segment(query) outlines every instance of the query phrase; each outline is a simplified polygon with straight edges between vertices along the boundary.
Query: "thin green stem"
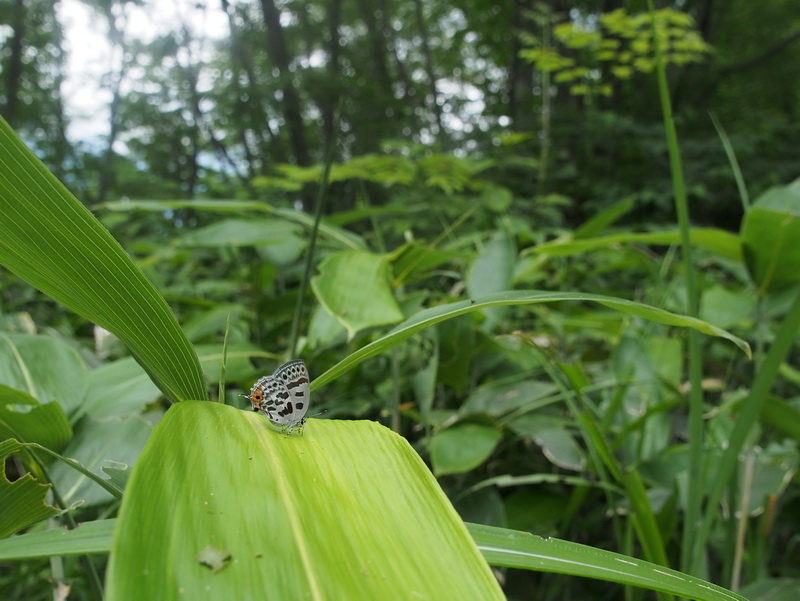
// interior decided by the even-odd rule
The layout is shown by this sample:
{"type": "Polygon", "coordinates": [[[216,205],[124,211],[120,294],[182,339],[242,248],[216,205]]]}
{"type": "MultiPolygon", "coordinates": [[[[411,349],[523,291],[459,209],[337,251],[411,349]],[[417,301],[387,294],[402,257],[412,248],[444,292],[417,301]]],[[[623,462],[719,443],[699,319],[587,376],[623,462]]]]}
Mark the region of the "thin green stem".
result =
{"type": "Polygon", "coordinates": [[[289,359],[296,356],[300,322],[307,287],[310,280],[317,237],[323,209],[327,194],[330,172],[333,159],[333,150],[335,146],[335,136],[331,136],[326,153],[326,159],[322,177],[319,184],[316,202],[314,220],[310,235],[310,240],[306,258],[303,276],[301,281],[292,322],[289,346],[289,359]]]}
{"type": "MultiPolygon", "coordinates": [[[[102,601],[104,597],[104,592],[102,582],[96,569],[89,556],[83,555],[78,558],[86,573],[90,587],[96,599],[102,601]]],[[[67,505],[58,491],[56,486],[47,469],[44,464],[33,451],[29,450],[30,455],[37,464],[47,482],[51,484],[51,492],[56,505],[62,509],[67,509],[67,505]]],[[[65,511],[62,515],[67,524],[69,529],[73,530],[79,526],[69,511],[65,511]]]]}
{"type": "Polygon", "coordinates": [[[220,370],[220,378],[218,392],[218,403],[226,404],[225,388],[226,378],[226,365],[227,349],[228,337],[230,326],[230,311],[227,316],[225,333],[223,341],[222,358],[220,370]]]}
{"type": "Polygon", "coordinates": [[[783,320],[775,329],[776,337],[757,369],[756,376],[748,396],[741,406],[734,426],[728,437],[728,446],[721,458],[715,465],[714,478],[710,488],[708,500],[709,514],[699,525],[699,532],[695,540],[696,547],[694,555],[698,556],[703,544],[708,538],[718,515],[710,510],[719,506],[727,484],[737,468],[740,454],[752,429],[758,422],[758,416],[766,400],[780,368],[800,329],[800,291],[798,291],[792,305],[783,320]]]}
{"type": "MultiPolygon", "coordinates": [[[[689,398],[689,476],[686,512],[683,528],[683,547],[687,552],[681,557],[681,568],[684,572],[695,573],[698,559],[695,555],[697,530],[704,493],[702,476],[704,468],[703,398],[701,384],[701,361],[699,335],[695,332],[688,332],[689,378],[691,386],[689,398]]],[[[674,199],[680,230],[685,282],[687,291],[687,315],[694,317],[698,316],[699,298],[692,255],[690,223],[678,138],[673,116],[665,68],[653,4],[653,0],[648,0],[656,59],[658,87],[668,148],[674,199]]]]}

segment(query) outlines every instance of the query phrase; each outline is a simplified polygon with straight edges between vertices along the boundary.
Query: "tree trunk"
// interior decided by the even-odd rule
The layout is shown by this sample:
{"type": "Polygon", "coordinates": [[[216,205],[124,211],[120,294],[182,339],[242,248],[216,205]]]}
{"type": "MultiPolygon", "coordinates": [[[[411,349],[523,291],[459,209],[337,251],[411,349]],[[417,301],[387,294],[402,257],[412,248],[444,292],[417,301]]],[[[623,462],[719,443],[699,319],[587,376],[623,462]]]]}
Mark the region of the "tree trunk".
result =
{"type": "Polygon", "coordinates": [[[521,31],[531,31],[532,24],[530,20],[525,17],[525,12],[530,9],[526,0],[513,0],[513,18],[510,29],[515,33],[512,38],[511,61],[508,71],[509,72],[507,93],[508,101],[508,114],[511,121],[511,127],[519,131],[526,131],[535,128],[533,117],[533,93],[534,77],[533,68],[519,57],[519,53],[523,45],[517,33],[521,31]]]}
{"type": "Polygon", "coordinates": [[[330,0],[328,7],[327,21],[328,25],[328,52],[329,58],[327,66],[327,73],[331,89],[335,90],[335,94],[328,93],[319,99],[323,122],[322,141],[322,148],[329,148],[334,135],[335,114],[340,95],[340,88],[337,81],[341,72],[340,63],[340,55],[341,43],[339,29],[341,17],[341,0],[330,0]]]}
{"type": "Polygon", "coordinates": [[[442,121],[442,113],[437,90],[437,79],[435,72],[432,55],[429,43],[429,36],[424,13],[422,0],[414,0],[415,10],[418,29],[420,34],[428,84],[431,101],[431,105],[434,117],[436,131],[434,133],[440,144],[443,142],[444,132],[442,121]]]}
{"type": "Polygon", "coordinates": [[[115,154],[113,147],[120,132],[120,122],[119,111],[122,100],[121,85],[126,73],[125,56],[126,52],[124,34],[117,26],[116,16],[114,15],[112,3],[101,3],[100,7],[107,22],[108,30],[108,36],[111,47],[111,54],[119,57],[119,65],[115,72],[109,73],[109,88],[111,92],[111,101],[109,107],[109,132],[102,162],[102,169],[99,175],[97,198],[98,202],[103,202],[107,200],[109,190],[113,187],[115,175],[115,154]]]}
{"type": "MultiPolygon", "coordinates": [[[[263,93],[257,84],[257,79],[253,65],[253,59],[248,46],[242,43],[241,32],[236,20],[234,11],[227,0],[222,0],[222,7],[228,17],[229,22],[231,45],[232,84],[242,124],[240,136],[248,162],[248,172],[251,178],[257,173],[266,174],[271,162],[286,162],[286,150],[269,124],[269,115],[265,105],[263,93]],[[245,80],[240,83],[240,68],[245,80]]],[[[245,13],[238,13],[245,21],[245,28],[250,24],[245,13]]]]}
{"type": "Polygon", "coordinates": [[[300,98],[292,82],[292,74],[290,70],[290,58],[286,47],[282,28],[280,24],[280,13],[273,0],[260,0],[267,34],[267,52],[280,75],[284,115],[289,133],[290,143],[297,165],[308,166],[311,162],[304,128],[300,98]]]}

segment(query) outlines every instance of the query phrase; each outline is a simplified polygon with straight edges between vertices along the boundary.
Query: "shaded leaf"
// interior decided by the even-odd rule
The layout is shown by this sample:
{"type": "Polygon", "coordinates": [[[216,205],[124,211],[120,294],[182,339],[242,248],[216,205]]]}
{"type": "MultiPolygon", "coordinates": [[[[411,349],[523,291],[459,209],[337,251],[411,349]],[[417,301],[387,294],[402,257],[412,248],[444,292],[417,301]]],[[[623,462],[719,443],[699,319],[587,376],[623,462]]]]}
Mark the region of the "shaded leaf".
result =
{"type": "MultiPolygon", "coordinates": [[[[636,233],[626,232],[593,238],[574,239],[566,238],[538,245],[525,252],[554,256],[569,256],[621,244],[677,245],[681,243],[680,231],[670,231],[646,233],[636,233]]],[[[741,244],[738,236],[723,230],[711,228],[696,228],[691,230],[691,239],[693,244],[720,255],[738,261],[742,260],[741,244]]]]}
{"type": "Polygon", "coordinates": [[[83,403],[87,387],[88,371],[84,362],[75,350],[60,340],[48,336],[7,333],[0,335],[0,382],[18,390],[25,391],[42,403],[57,401],[66,413],[71,413],[83,403]]]}
{"type": "MultiPolygon", "coordinates": [[[[106,209],[117,211],[127,211],[142,210],[154,212],[161,212],[178,209],[189,209],[210,212],[238,212],[253,211],[277,215],[289,221],[296,222],[310,229],[313,224],[313,217],[304,213],[288,209],[275,208],[265,202],[229,200],[163,200],[159,201],[143,200],[123,200],[125,201],[109,202],[102,205],[106,209]]],[[[327,223],[323,220],[320,224],[319,231],[322,236],[342,247],[357,249],[362,249],[366,247],[364,241],[356,234],[327,223]]]]}
{"type": "Polygon", "coordinates": [[[96,554],[106,554],[110,551],[114,527],[116,523],[115,518],[84,523],[72,530],[64,528],[54,528],[37,532],[27,533],[9,538],[0,541],[0,561],[16,561],[57,556],[70,556],[96,554]]]}
{"type": "Polygon", "coordinates": [[[768,292],[778,292],[800,281],[800,246],[797,242],[800,237],[800,179],[788,186],[776,187],[771,189],[754,201],[752,208],[746,213],[742,222],[741,235],[745,260],[751,276],[762,295],[768,292]]]}
{"type": "Polygon", "coordinates": [[[433,467],[437,476],[467,472],[479,466],[490,456],[502,435],[496,428],[473,423],[461,423],[436,433],[431,439],[430,448],[433,467]]]}
{"type": "MultiPolygon", "coordinates": [[[[59,514],[60,510],[47,504],[45,500],[50,486],[39,483],[30,473],[26,474],[12,483],[6,477],[4,469],[0,479],[0,528],[0,538],[4,538],[26,527],[59,514]]],[[[5,460],[10,454],[19,452],[23,448],[17,440],[10,439],[0,442],[0,465],[5,465],[5,460]]]]}
{"type": "Polygon", "coordinates": [[[351,339],[358,331],[371,327],[399,322],[403,317],[389,285],[389,264],[385,257],[371,253],[359,251],[341,251],[327,257],[319,266],[320,275],[312,277],[311,284],[315,294],[326,310],[338,320],[348,331],[348,335],[351,339]]]}
{"type": "Polygon", "coordinates": [[[40,404],[37,400],[23,392],[0,385],[0,440],[8,438],[14,438],[23,442],[35,442],[52,449],[58,451],[64,448],[72,436],[72,430],[66,415],[60,405],[55,402],[40,404]]]}

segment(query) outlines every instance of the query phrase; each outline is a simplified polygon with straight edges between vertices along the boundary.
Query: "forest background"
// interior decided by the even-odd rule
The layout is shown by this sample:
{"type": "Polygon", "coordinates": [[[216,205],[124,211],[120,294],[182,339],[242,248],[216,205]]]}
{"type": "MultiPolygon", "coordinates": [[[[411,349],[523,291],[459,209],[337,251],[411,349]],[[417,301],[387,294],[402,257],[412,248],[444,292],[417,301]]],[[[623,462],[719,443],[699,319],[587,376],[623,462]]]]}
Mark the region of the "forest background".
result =
{"type": "MultiPolygon", "coordinates": [[[[686,485],[691,419],[686,408],[691,344],[681,331],[591,305],[590,292],[624,298],[699,317],[751,342],[756,364],[722,338],[703,339],[701,357],[707,456],[725,448],[730,422],[747,396],[798,287],[797,252],[758,239],[746,225],[749,210],[763,203],[797,220],[800,124],[800,13],[794,0],[656,2],[671,105],[680,145],[685,193],[697,248],[690,269],[680,261],[675,169],[669,151],[646,1],[429,1],[422,0],[177,3],[166,19],[156,3],[91,0],[79,5],[102,44],[95,57],[97,80],[75,79],[65,38],[71,2],[3,0],[0,4],[0,112],[55,176],[98,217],[166,298],[198,352],[208,379],[216,383],[223,334],[238,361],[228,371],[229,403],[245,406],[236,396],[296,349],[316,377],[425,307],[527,289],[578,293],[577,301],[489,308],[440,323],[341,376],[316,398],[332,418],[375,418],[406,437],[428,463],[465,520],[550,535],[636,555],[642,552],[625,520],[628,498],[611,499],[592,483],[608,482],[565,389],[584,396],[618,461],[639,468],[660,527],[667,563],[758,598],[780,585],[797,592],[797,440],[800,428],[796,350],[776,360],[774,386],[753,427],[703,554],[687,551],[687,511],[701,507],[709,492],[686,485]],[[320,181],[331,162],[317,249],[309,241],[320,181]],[[740,536],[731,506],[742,501],[742,478],[755,472],[763,477],[748,493],[740,536]],[[96,92],[89,110],[76,104],[81,80],[96,92]],[[693,302],[688,270],[697,278],[698,296],[693,302]],[[309,289],[305,259],[315,250],[309,289]]],[[[132,465],[167,406],[157,387],[137,389],[123,411],[73,399],[64,406],[71,430],[59,450],[95,469],[110,460],[132,465]],[[126,440],[111,451],[97,440],[117,439],[126,440]],[[112,415],[118,430],[99,428],[112,415]]],[[[49,336],[78,353],[88,378],[127,359],[125,346],[2,270],[2,327],[17,336],[49,336]]],[[[586,583],[513,571],[501,577],[509,598],[584,598],[586,583]]],[[[56,464],[52,476],[88,513],[113,506],[107,495],[56,464]]],[[[38,563],[2,578],[7,591],[44,592],[25,578],[47,568],[38,563]]],[[[75,588],[90,588],[75,567],[75,588]]]]}

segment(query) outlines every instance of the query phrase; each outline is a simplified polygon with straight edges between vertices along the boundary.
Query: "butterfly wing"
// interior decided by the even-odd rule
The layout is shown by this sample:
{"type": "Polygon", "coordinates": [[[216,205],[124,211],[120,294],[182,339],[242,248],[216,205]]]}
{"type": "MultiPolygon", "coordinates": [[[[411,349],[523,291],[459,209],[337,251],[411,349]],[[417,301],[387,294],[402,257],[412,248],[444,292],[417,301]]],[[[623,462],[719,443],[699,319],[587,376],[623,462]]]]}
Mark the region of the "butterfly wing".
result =
{"type": "Polygon", "coordinates": [[[278,417],[281,411],[284,411],[291,398],[290,394],[284,383],[271,376],[264,376],[256,383],[251,390],[250,398],[253,409],[267,415],[271,421],[278,423],[278,417]]]}
{"type": "Polygon", "coordinates": [[[276,381],[282,383],[290,395],[284,406],[276,411],[277,420],[270,416],[271,420],[276,423],[292,426],[303,421],[308,408],[310,397],[310,379],[305,364],[303,360],[293,360],[280,367],[272,377],[276,381]]]}

